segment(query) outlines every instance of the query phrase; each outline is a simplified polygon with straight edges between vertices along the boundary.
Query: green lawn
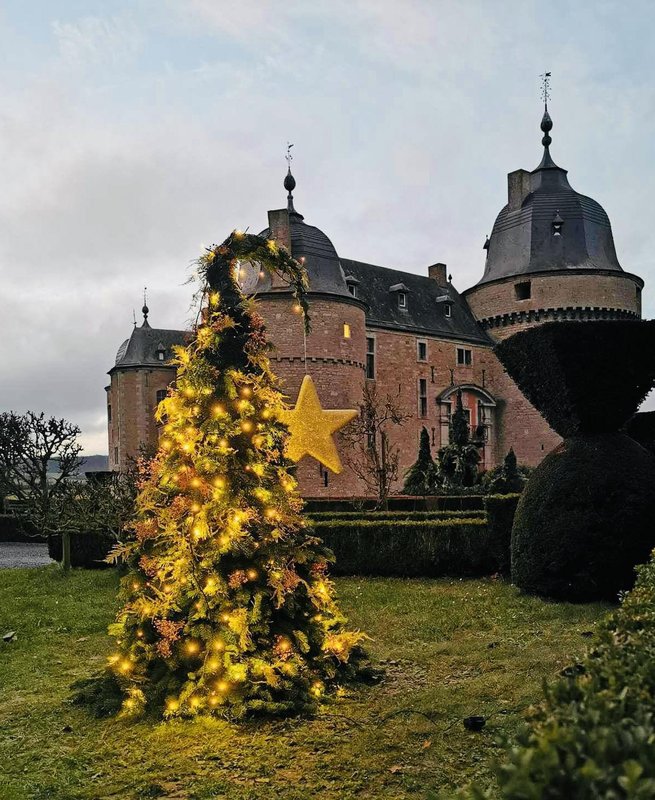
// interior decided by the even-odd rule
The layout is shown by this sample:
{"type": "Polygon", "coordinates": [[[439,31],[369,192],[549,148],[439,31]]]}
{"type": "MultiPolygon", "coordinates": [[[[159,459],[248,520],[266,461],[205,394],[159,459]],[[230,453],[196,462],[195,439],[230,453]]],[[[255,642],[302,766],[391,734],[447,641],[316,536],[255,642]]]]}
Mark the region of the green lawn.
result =
{"type": "Polygon", "coordinates": [[[317,719],[231,724],[216,720],[129,723],[115,720],[97,720],[69,702],[69,684],[100,669],[111,646],[105,630],[115,610],[115,572],[75,571],[66,578],[54,567],[0,571],[0,634],[16,629],[18,638],[10,644],[0,641],[0,799],[5,800],[81,800],[150,798],[256,800],[346,800],[350,798],[432,798],[474,778],[488,781],[490,760],[495,756],[494,733],[517,726],[523,708],[540,697],[541,683],[584,649],[587,635],[605,609],[599,605],[571,606],[522,597],[507,584],[491,581],[368,579],[338,579],[339,596],[353,623],[371,635],[370,652],[386,666],[386,678],[380,686],[359,688],[326,707],[317,719]],[[492,717],[482,733],[465,732],[461,719],[474,713],[492,717]]]}

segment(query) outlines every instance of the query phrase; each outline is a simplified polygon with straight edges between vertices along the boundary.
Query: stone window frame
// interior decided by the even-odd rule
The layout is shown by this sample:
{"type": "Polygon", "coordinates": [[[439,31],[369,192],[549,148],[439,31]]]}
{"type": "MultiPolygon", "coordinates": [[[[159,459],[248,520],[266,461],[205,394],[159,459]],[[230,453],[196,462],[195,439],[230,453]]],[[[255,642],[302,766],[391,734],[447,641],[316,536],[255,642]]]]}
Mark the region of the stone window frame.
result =
{"type": "Polygon", "coordinates": [[[416,339],[416,348],[417,352],[416,355],[417,362],[424,363],[428,362],[428,339],[416,339]],[[424,357],[421,357],[421,350],[422,346],[424,349],[424,357]]]}
{"type": "Polygon", "coordinates": [[[418,418],[424,419],[428,417],[428,401],[427,378],[418,378],[417,387],[417,392],[418,418]]]}
{"type": "Polygon", "coordinates": [[[376,336],[367,332],[366,337],[366,352],[365,375],[367,380],[376,380],[376,368],[377,346],[376,336]],[[373,341],[372,349],[369,349],[369,342],[373,341]]]}
{"type": "Polygon", "coordinates": [[[471,348],[461,347],[458,346],[456,356],[457,366],[471,367],[473,363],[473,352],[471,348]]]}

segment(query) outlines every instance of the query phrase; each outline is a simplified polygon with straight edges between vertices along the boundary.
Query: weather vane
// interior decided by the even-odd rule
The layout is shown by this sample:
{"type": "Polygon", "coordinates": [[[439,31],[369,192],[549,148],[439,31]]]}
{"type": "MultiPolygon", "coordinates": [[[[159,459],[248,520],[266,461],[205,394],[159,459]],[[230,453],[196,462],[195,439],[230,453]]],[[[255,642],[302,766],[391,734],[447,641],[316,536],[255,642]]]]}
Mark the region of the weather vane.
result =
{"type": "Polygon", "coordinates": [[[290,170],[291,161],[293,160],[293,157],[291,153],[291,148],[295,145],[292,143],[287,142],[287,150],[285,158],[287,161],[290,170]]]}
{"type": "Polygon", "coordinates": [[[550,98],[550,84],[551,72],[547,71],[540,75],[540,77],[542,80],[542,84],[541,95],[545,105],[547,106],[547,103],[550,98]]]}

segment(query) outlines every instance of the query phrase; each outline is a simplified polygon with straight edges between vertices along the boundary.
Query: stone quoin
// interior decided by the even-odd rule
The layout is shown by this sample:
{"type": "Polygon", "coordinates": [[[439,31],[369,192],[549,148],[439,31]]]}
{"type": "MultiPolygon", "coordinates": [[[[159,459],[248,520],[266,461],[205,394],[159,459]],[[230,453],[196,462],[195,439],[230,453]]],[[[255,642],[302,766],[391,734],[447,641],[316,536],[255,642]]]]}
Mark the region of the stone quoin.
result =
{"type": "MultiPolygon", "coordinates": [[[[285,181],[288,207],[268,212],[269,226],[261,233],[286,247],[307,269],[312,330],[306,337],[289,288],[280,282],[260,278],[255,270],[245,268],[243,290],[255,294],[273,346],[272,365],[290,405],[294,405],[305,373],[313,379],[323,409],[358,408],[366,380],[375,382],[379,397],[390,395],[403,414],[412,415],[400,426],[389,426],[388,437],[400,453],[399,490],[405,472],[416,458],[421,428],[427,428],[433,452],[449,442],[449,421],[460,388],[472,431],[483,427],[482,469],[494,467],[512,447],[520,464],[535,466],[561,440],[512,382],[493,353],[493,343],[527,327],[551,321],[641,318],[642,279],[619,266],[608,216],[597,202],[576,192],[568,183],[567,171],[557,166],[550,155],[552,121],[546,107],[541,125],[544,151],[542,161],[534,171],[516,170],[508,175],[508,203],[500,212],[485,246],[486,262],[482,280],[462,293],[456,290],[444,263],[430,265],[425,276],[342,258],[324,231],[306,223],[293,204],[295,181],[289,168],[285,181]]],[[[154,329],[148,322],[149,310],[144,302],[144,321],[120,347],[106,387],[110,469],[124,470],[141,446],[156,447],[158,432],[154,411],[176,373],[169,363],[174,345],[185,343],[185,331],[154,329]]],[[[299,487],[304,497],[348,497],[365,495],[367,490],[347,466],[336,475],[309,456],[298,462],[299,487]]],[[[338,432],[334,438],[343,461],[345,443],[338,432]]]]}

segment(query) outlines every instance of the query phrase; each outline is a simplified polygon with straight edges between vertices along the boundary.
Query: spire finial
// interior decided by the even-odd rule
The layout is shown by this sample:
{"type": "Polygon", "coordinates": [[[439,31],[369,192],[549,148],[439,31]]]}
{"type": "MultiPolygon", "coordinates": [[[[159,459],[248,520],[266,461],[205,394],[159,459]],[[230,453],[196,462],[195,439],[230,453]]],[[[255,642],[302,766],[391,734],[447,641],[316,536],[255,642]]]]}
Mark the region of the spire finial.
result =
{"type": "Polygon", "coordinates": [[[144,321],[141,327],[149,327],[148,319],[149,309],[147,305],[147,287],[144,287],[144,295],[143,293],[144,300],[142,310],[144,321]]]}
{"type": "Polygon", "coordinates": [[[287,149],[285,159],[288,165],[288,171],[284,181],[284,187],[288,192],[287,201],[288,199],[288,211],[291,213],[296,213],[293,204],[293,197],[292,193],[296,186],[296,182],[291,172],[291,163],[293,159],[291,149],[295,144],[287,142],[287,149]]]}
{"type": "Polygon", "coordinates": [[[544,149],[544,154],[541,162],[538,168],[556,167],[549,153],[549,146],[553,142],[549,132],[552,131],[553,123],[548,111],[547,103],[550,98],[550,84],[551,72],[546,71],[541,75],[542,83],[541,96],[544,103],[544,112],[540,126],[543,133],[542,142],[544,149]]]}
{"type": "Polygon", "coordinates": [[[135,329],[137,325],[136,313],[135,315],[135,310],[133,307],[133,325],[135,329]]]}

